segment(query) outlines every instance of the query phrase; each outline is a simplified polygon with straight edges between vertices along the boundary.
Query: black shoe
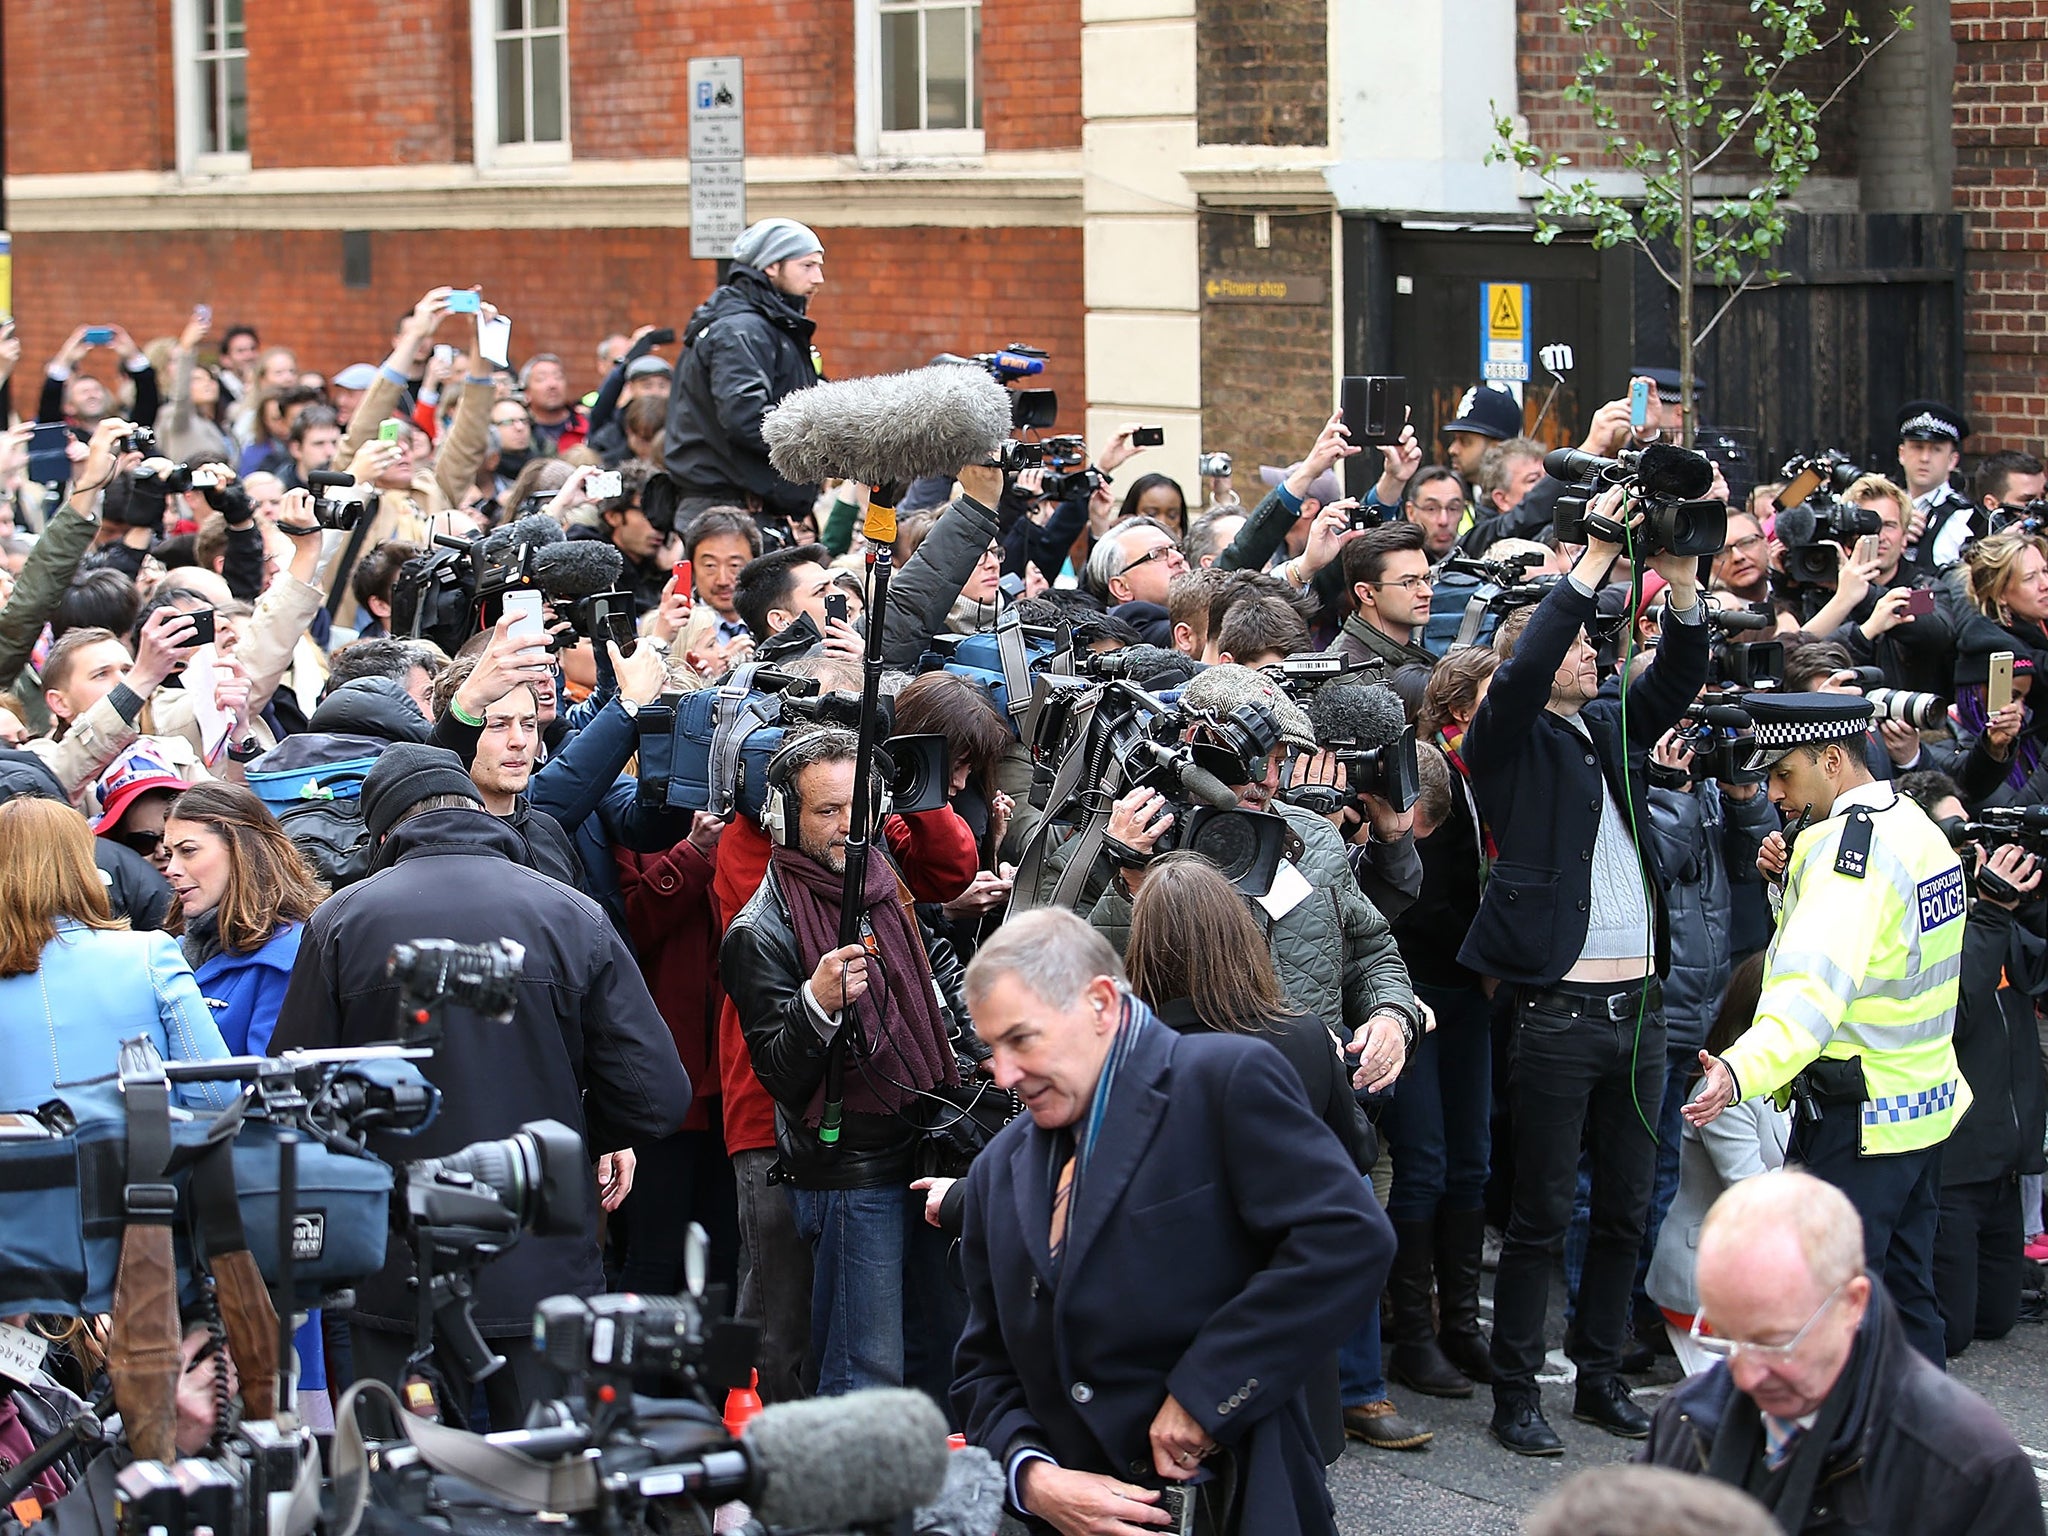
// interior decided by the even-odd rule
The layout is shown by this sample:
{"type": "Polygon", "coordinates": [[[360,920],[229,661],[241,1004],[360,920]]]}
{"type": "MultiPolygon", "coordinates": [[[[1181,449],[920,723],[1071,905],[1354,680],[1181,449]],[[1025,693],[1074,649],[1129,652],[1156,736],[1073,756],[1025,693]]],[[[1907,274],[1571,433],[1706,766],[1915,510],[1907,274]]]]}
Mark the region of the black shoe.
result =
{"type": "Polygon", "coordinates": [[[1496,1402],[1490,1426],[1492,1434],[1503,1446],[1516,1454],[1529,1457],[1562,1456],[1564,1449],[1563,1442],[1545,1420],[1538,1402],[1533,1399],[1515,1402],[1496,1402]]]}
{"type": "Polygon", "coordinates": [[[1635,1403],[1627,1387],[1617,1378],[1610,1377],[1599,1381],[1581,1382],[1576,1393],[1573,1416],[1577,1420],[1595,1425],[1623,1438],[1640,1439],[1648,1437],[1651,1423],[1649,1415],[1635,1403]]]}
{"type": "Polygon", "coordinates": [[[1443,1398],[1469,1398],[1473,1392],[1473,1382],[1452,1365],[1433,1338],[1419,1341],[1394,1343],[1388,1350],[1385,1371],[1388,1378],[1424,1395],[1443,1398]]]}

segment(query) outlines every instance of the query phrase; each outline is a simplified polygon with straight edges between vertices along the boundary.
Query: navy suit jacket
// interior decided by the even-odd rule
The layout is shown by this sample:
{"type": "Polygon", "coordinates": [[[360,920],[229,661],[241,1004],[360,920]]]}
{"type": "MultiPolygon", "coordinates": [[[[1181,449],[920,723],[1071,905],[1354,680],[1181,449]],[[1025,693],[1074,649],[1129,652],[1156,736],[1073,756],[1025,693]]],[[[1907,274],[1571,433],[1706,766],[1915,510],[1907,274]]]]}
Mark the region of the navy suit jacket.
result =
{"type": "Polygon", "coordinates": [[[1156,1484],[1148,1428],[1169,1393],[1238,1461],[1244,1530],[1270,1536],[1334,1532],[1332,1509],[1302,1387],[1377,1300],[1395,1249],[1392,1227],[1335,1135],[1309,1109],[1298,1074],[1270,1043],[1238,1035],[1178,1035],[1147,1016],[1113,1084],[1105,1123],[1081,1184],[1056,1285],[1048,1251],[1056,1137],[1020,1116],[976,1159],[968,1180],[962,1253],[971,1313],[956,1354],[953,1405],[970,1438],[1001,1461],[1021,1445],[1041,1446],[1063,1466],[1156,1484]]]}

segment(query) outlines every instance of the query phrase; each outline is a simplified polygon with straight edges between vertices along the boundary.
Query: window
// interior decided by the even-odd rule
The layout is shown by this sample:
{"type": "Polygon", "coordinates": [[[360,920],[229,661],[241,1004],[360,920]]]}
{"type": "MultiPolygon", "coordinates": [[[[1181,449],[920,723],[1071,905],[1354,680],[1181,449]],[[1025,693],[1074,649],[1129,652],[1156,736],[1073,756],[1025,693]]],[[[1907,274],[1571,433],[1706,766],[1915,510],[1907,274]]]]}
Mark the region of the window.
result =
{"type": "Polygon", "coordinates": [[[983,147],[979,70],[981,0],[875,0],[874,108],[875,148],[881,154],[981,154],[983,147]]]}
{"type": "Polygon", "coordinates": [[[247,120],[247,52],[244,22],[244,0],[181,0],[174,13],[179,151],[180,168],[189,174],[207,175],[247,171],[249,167],[247,120]]]}
{"type": "Polygon", "coordinates": [[[480,164],[527,165],[564,162],[569,155],[569,120],[566,0],[473,0],[474,64],[474,112],[477,158],[480,164]]]}

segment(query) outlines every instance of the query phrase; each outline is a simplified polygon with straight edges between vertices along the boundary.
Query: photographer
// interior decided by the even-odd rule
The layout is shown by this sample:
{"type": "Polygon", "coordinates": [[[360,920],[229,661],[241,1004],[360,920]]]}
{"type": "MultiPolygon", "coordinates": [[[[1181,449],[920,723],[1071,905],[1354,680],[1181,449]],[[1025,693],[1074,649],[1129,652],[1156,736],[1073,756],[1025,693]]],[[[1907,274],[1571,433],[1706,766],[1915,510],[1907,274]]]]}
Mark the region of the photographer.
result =
{"type": "Polygon", "coordinates": [[[920,1220],[924,1200],[909,1190],[920,1133],[919,1110],[934,1091],[959,1085],[964,1006],[959,962],[945,941],[928,939],[903,901],[896,868],[878,847],[869,857],[860,932],[872,944],[837,945],[853,796],[870,790],[855,783],[856,736],[843,728],[821,727],[788,739],[767,767],[771,848],[767,878],[725,932],[719,966],[759,1081],[776,1098],[777,1147],[793,1188],[797,1228],[811,1244],[814,1268],[811,1347],[821,1395],[945,1379],[944,1321],[958,1318],[937,1235],[920,1220]],[[822,1138],[833,1052],[844,1052],[844,1122],[835,1146],[822,1138]]]}
{"type": "Polygon", "coordinates": [[[2009,518],[2039,517],[2041,501],[2048,492],[2048,468],[2038,456],[2022,451],[2006,451],[1986,456],[1979,464],[1972,484],[1987,532],[2009,518]]]}
{"type": "MultiPolygon", "coordinates": [[[[1666,1085],[1660,975],[1669,967],[1668,928],[1659,893],[1667,883],[1654,844],[1630,831],[1648,826],[1649,750],[1680,720],[1707,679],[1709,647],[1695,559],[1660,552],[1647,561],[1669,583],[1660,644],[1650,665],[1617,699],[1600,698],[1594,651],[1584,629],[1596,612],[1596,593],[1624,548],[1589,531],[1587,548],[1569,577],[1551,589],[1519,631],[1504,630],[1494,643],[1504,658],[1464,737],[1462,755],[1500,852],[1458,960],[1469,969],[1515,986],[1513,1210],[1500,1263],[1493,1351],[1496,1438],[1520,1455],[1560,1455],[1563,1445],[1543,1418],[1535,1376],[1543,1361],[1549,1269],[1570,1217],[1582,1141],[1595,1145],[1592,1234],[1571,1347],[1579,1370],[1574,1413],[1626,1437],[1647,1433],[1647,1419],[1618,1376],[1625,1320],[1654,1176],[1656,1143],[1651,1117],[1666,1085]]],[[[1588,516],[1616,517],[1625,489],[1616,486],[1588,507],[1588,516]]]]}
{"type": "Polygon", "coordinates": [[[1878,475],[1859,477],[1843,494],[1843,502],[1877,514],[1876,558],[1864,564],[1844,550],[1834,595],[1801,627],[1845,644],[1856,665],[1875,664],[1883,669],[1885,686],[1917,692],[1948,694],[1957,650],[1957,631],[1934,596],[1935,581],[1905,560],[1908,497],[1900,487],[1878,475]],[[1927,610],[1916,615],[1910,606],[1917,601],[1927,610]]]}
{"type": "MultiPolygon", "coordinates": [[[[406,1140],[371,1137],[372,1150],[392,1161],[442,1155],[480,1139],[505,1136],[527,1121],[551,1118],[580,1131],[593,1158],[677,1130],[692,1097],[674,1046],[629,950],[594,901],[525,866],[524,846],[512,829],[490,816],[458,758],[431,748],[397,745],[386,750],[361,786],[362,810],[379,871],[404,867],[403,877],[365,880],[327,899],[308,921],[269,1052],[368,1044],[393,1038],[399,992],[385,964],[394,945],[426,936],[480,944],[508,937],[526,947],[512,1023],[496,1024],[455,1009],[426,1073],[445,1095],[432,1128],[406,1140]]],[[[481,1273],[476,1286],[477,1327],[509,1364],[484,1383],[493,1428],[517,1428],[532,1400],[552,1389],[549,1374],[531,1345],[533,1311],[540,1298],[563,1293],[594,1294],[604,1286],[593,1211],[579,1236],[527,1239],[481,1273]]],[[[395,1247],[381,1275],[359,1287],[351,1330],[356,1374],[403,1385],[418,1302],[408,1289],[409,1257],[395,1247]]],[[[614,1183],[612,1204],[623,1194],[608,1157],[600,1175],[614,1183]]]]}
{"type": "MultiPolygon", "coordinates": [[[[636,616],[657,608],[673,571],[659,558],[674,534],[669,507],[648,503],[649,482],[657,472],[647,464],[633,463],[619,468],[620,489],[617,495],[596,502],[601,525],[572,524],[569,538],[607,541],[620,551],[624,568],[622,584],[633,593],[636,616]]],[[[594,471],[580,468],[570,483],[579,487],[594,471]]]]}

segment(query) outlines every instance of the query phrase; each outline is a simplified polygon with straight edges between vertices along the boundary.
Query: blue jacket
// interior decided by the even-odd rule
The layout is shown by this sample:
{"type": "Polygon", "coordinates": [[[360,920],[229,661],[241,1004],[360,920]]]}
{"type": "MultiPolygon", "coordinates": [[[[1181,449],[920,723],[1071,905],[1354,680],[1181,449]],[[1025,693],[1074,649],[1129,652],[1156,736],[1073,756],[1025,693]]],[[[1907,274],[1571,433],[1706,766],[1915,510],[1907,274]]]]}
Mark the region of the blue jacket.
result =
{"type": "Polygon", "coordinates": [[[1764,837],[1779,827],[1779,817],[1761,790],[1746,802],[1723,796],[1713,784],[1699,784],[1688,790],[1653,787],[1649,794],[1650,825],[1669,884],[1663,890],[1670,926],[1670,966],[1663,985],[1669,1050],[1695,1050],[1703,1047],[1732,971],[1731,929],[1735,884],[1759,882],[1754,860],[1764,837]]]}
{"type": "MultiPolygon", "coordinates": [[[[160,931],[97,930],[60,918],[55,936],[43,949],[38,970],[0,981],[0,1109],[32,1109],[50,1099],[54,1085],[78,1082],[114,1072],[120,1043],[139,1035],[149,1037],[166,1061],[215,1059],[229,1054],[174,939],[160,931]]],[[[180,1086],[176,1097],[192,1107],[226,1107],[232,1085],[203,1083],[180,1086]]]]}
{"type": "Polygon", "coordinates": [[[230,1053],[240,1055],[263,1055],[276,1023],[296,957],[304,925],[294,921],[281,928],[258,950],[246,955],[219,953],[201,963],[194,973],[199,990],[230,1053]]]}

